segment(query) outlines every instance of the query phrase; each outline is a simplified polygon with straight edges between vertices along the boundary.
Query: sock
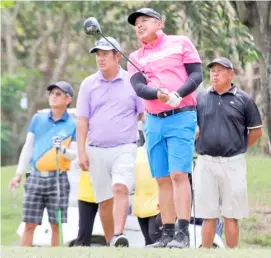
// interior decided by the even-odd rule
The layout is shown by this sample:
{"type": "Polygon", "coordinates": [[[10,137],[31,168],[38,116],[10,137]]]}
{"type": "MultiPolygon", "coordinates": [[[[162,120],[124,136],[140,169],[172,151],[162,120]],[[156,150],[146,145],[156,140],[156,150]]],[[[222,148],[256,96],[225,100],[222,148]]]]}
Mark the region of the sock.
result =
{"type": "Polygon", "coordinates": [[[119,236],[123,234],[124,233],[117,233],[119,234],[114,234],[114,236],[118,237],[119,236]]]}
{"type": "Polygon", "coordinates": [[[178,221],[178,225],[179,229],[184,231],[188,231],[189,223],[189,221],[184,219],[179,219],[178,221]]]}
{"type": "Polygon", "coordinates": [[[175,224],[163,224],[163,228],[166,230],[175,230],[175,224]]]}

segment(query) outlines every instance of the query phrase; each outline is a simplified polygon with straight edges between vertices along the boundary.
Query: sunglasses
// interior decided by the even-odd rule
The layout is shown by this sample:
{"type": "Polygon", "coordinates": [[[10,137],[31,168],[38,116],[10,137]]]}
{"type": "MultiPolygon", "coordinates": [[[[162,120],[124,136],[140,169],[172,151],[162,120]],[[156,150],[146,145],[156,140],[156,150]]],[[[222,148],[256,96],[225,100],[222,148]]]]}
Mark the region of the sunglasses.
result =
{"type": "Polygon", "coordinates": [[[54,96],[59,97],[64,95],[67,96],[71,96],[67,93],[57,92],[51,92],[53,91],[49,92],[49,96],[54,96]]]}

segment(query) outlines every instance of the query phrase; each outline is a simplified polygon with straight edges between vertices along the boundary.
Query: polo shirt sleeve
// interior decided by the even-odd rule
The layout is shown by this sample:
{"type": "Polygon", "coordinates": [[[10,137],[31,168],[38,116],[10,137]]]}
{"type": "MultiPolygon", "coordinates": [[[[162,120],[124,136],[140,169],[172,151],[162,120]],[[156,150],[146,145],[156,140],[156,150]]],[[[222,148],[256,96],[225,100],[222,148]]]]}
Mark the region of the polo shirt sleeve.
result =
{"type": "Polygon", "coordinates": [[[248,129],[252,129],[261,128],[262,126],[262,122],[259,110],[255,103],[252,99],[253,98],[249,98],[249,99],[246,104],[245,113],[245,124],[247,128],[248,129]]]}
{"type": "Polygon", "coordinates": [[[183,62],[184,64],[195,63],[201,63],[201,60],[197,50],[190,39],[187,37],[182,37],[183,55],[183,62]]]}
{"type": "Polygon", "coordinates": [[[28,130],[28,132],[30,132],[34,134],[35,134],[36,128],[37,126],[38,114],[35,114],[32,118],[29,125],[28,130]]]}
{"type": "Polygon", "coordinates": [[[144,103],[142,98],[138,97],[136,97],[136,110],[138,114],[143,113],[144,113],[144,103]]]}
{"type": "MultiPolygon", "coordinates": [[[[76,127],[75,128],[72,135],[72,140],[71,140],[73,142],[73,141],[76,141],[76,127]]],[[[76,126],[76,125],[75,125],[76,126]]]]}
{"type": "Polygon", "coordinates": [[[82,117],[89,118],[90,114],[89,100],[90,98],[89,92],[87,91],[87,87],[88,83],[90,83],[89,81],[85,79],[81,84],[80,87],[78,94],[77,102],[76,107],[76,116],[78,117],[82,117]]]}
{"type": "MultiPolygon", "coordinates": [[[[127,61],[127,70],[128,72],[131,76],[138,72],[138,71],[131,63],[127,61]]],[[[129,60],[134,63],[138,68],[139,66],[139,65],[136,61],[133,53],[132,52],[129,56],[129,60]]]]}

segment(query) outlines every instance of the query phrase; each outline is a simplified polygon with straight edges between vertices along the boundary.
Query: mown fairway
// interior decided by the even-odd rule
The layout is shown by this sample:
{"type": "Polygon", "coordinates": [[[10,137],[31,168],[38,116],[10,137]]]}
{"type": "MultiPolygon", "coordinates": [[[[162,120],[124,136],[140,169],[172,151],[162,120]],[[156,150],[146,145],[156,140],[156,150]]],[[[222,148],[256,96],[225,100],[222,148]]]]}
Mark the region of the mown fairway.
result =
{"type": "MultiPolygon", "coordinates": [[[[271,248],[271,167],[271,161],[270,157],[252,156],[248,156],[247,158],[248,176],[247,174],[248,182],[249,200],[251,217],[240,222],[241,227],[240,238],[240,248],[271,248]]],[[[22,209],[23,191],[22,185],[19,190],[14,193],[9,192],[7,189],[8,183],[14,174],[15,172],[15,167],[3,167],[1,173],[1,235],[2,245],[12,245],[13,246],[18,244],[19,240],[18,236],[16,234],[16,230],[20,222],[22,209]]],[[[92,249],[94,254],[100,251],[103,252],[108,252],[100,248],[98,249],[92,249]]],[[[135,255],[142,250],[137,250],[135,251],[131,251],[131,255],[135,255]]],[[[148,257],[157,257],[155,256],[150,256],[153,251],[148,251],[148,257]]],[[[86,252],[83,248],[81,252],[86,252]]],[[[142,257],[140,256],[130,256],[133,257],[142,257]]],[[[217,256],[209,256],[213,258],[217,256]]]]}

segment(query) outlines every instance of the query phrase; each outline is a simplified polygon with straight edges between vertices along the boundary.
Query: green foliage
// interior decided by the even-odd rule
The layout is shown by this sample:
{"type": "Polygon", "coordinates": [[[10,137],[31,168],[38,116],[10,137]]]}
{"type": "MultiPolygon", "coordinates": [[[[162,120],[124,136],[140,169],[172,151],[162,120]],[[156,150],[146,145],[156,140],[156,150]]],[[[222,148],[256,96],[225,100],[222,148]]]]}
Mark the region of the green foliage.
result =
{"type": "Polygon", "coordinates": [[[1,80],[1,88],[2,92],[1,105],[2,112],[9,114],[17,110],[20,110],[20,100],[22,96],[22,94],[24,90],[25,84],[25,80],[24,76],[21,75],[7,76],[4,75],[1,80]]]}
{"type": "MultiPolygon", "coordinates": [[[[185,7],[185,11],[187,18],[187,25],[185,28],[189,33],[197,48],[205,64],[209,63],[215,56],[224,56],[230,58],[232,62],[236,63],[240,62],[243,68],[247,62],[256,61],[261,59],[261,54],[254,45],[253,38],[246,26],[243,25],[236,17],[228,1],[185,1],[183,3],[185,7]]],[[[209,75],[207,69],[204,69],[204,76],[208,82],[209,75]]]]}
{"type": "MultiPolygon", "coordinates": [[[[73,84],[76,93],[83,78],[97,71],[95,57],[89,54],[89,50],[98,38],[86,35],[83,30],[82,25],[85,19],[91,16],[96,17],[100,24],[104,35],[114,37],[121,43],[122,49],[126,55],[138,48],[140,44],[137,39],[133,27],[127,21],[128,15],[139,8],[150,7],[161,13],[165,24],[164,30],[168,35],[181,34],[189,36],[196,46],[200,54],[204,66],[217,55],[228,56],[234,62],[245,64],[249,61],[257,60],[261,57],[254,44],[248,29],[237,20],[228,1],[118,1],[11,1],[14,5],[2,9],[11,19],[12,31],[9,30],[12,40],[11,44],[6,41],[6,29],[7,23],[3,23],[2,67],[3,83],[2,98],[3,118],[6,124],[3,128],[4,132],[15,124],[17,128],[16,133],[22,135],[21,131],[32,115],[38,109],[47,107],[47,101],[44,97],[45,87],[53,80],[66,80],[73,84]],[[20,108],[20,99],[25,91],[31,106],[26,112],[20,108]],[[5,78],[10,63],[14,64],[11,78],[5,78]],[[14,56],[13,60],[7,60],[9,56],[14,56]],[[8,55],[12,49],[13,55],[8,55]],[[26,117],[23,123],[21,117],[26,117]],[[13,116],[16,109],[16,118],[13,116]],[[6,44],[10,44],[11,50],[6,44]],[[66,53],[67,57],[63,58],[66,53]]],[[[126,61],[122,58],[121,65],[126,68],[126,61]]],[[[204,69],[205,78],[208,78],[208,70],[204,69]]]]}
{"type": "Polygon", "coordinates": [[[20,119],[16,119],[15,116],[18,113],[23,112],[21,105],[21,101],[23,97],[26,97],[27,79],[32,76],[38,78],[39,74],[36,69],[32,71],[30,70],[21,69],[20,73],[10,76],[3,73],[1,80],[1,115],[2,119],[1,128],[1,155],[7,154],[11,155],[12,144],[17,143],[17,135],[14,135],[13,128],[13,122],[17,123],[18,125],[22,124],[24,119],[23,114],[20,119]]]}
{"type": "Polygon", "coordinates": [[[4,0],[6,1],[1,1],[0,4],[0,8],[7,8],[14,7],[14,3],[15,5],[14,1],[10,1],[4,0]]]}
{"type": "Polygon", "coordinates": [[[1,153],[6,155],[9,151],[9,143],[12,138],[12,120],[14,112],[20,112],[21,108],[20,105],[20,101],[24,88],[24,78],[18,75],[10,76],[6,76],[4,75],[1,79],[1,115],[2,119],[1,128],[1,153]]]}
{"type": "Polygon", "coordinates": [[[8,154],[9,149],[8,146],[9,140],[12,136],[10,128],[10,124],[8,122],[4,121],[2,121],[1,124],[1,153],[4,154],[8,154]]]}

